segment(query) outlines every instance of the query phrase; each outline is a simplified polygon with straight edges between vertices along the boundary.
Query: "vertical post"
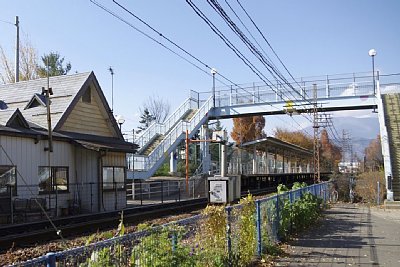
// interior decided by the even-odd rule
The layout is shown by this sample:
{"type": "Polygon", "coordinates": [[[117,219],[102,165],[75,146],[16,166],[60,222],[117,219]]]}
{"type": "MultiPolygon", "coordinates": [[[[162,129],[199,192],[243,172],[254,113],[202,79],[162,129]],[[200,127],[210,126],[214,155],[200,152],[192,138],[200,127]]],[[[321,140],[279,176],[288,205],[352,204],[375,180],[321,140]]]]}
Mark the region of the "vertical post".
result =
{"type": "Polygon", "coordinates": [[[315,83],[313,86],[313,115],[313,119],[314,139],[313,145],[314,159],[314,183],[320,182],[320,170],[319,166],[320,162],[319,155],[319,129],[318,116],[317,95],[317,86],[315,83]]]}
{"type": "Polygon", "coordinates": [[[229,105],[232,106],[232,84],[230,87],[230,100],[229,105]]]}
{"type": "Polygon", "coordinates": [[[215,74],[217,73],[216,69],[212,68],[211,71],[211,72],[213,79],[212,95],[213,101],[213,106],[211,107],[215,107],[215,74]]]}
{"type": "Polygon", "coordinates": [[[377,205],[380,205],[380,183],[378,180],[377,185],[377,205]]]}
{"type": "Polygon", "coordinates": [[[329,80],[329,77],[327,74],[326,79],[326,98],[329,98],[330,96],[329,80]]]}
{"type": "Polygon", "coordinates": [[[372,57],[373,76],[373,92],[375,96],[376,94],[376,90],[375,81],[375,77],[374,62],[374,55],[370,57],[372,57]]]}
{"type": "Polygon", "coordinates": [[[174,231],[173,231],[171,239],[173,240],[171,240],[172,242],[172,252],[175,252],[176,251],[177,243],[177,233],[174,231]]]}
{"type": "Polygon", "coordinates": [[[9,193],[10,203],[10,208],[11,224],[15,223],[14,222],[14,216],[13,212],[14,214],[13,199],[12,200],[13,192],[12,187],[11,185],[7,185],[7,189],[9,193]]]}
{"type": "Polygon", "coordinates": [[[221,162],[220,171],[221,177],[226,177],[227,173],[227,159],[226,150],[226,146],[225,144],[221,144],[220,146],[221,150],[221,162]]]}
{"type": "Polygon", "coordinates": [[[161,179],[161,203],[163,203],[163,182],[161,179]]]}
{"type": "Polygon", "coordinates": [[[257,218],[256,222],[257,232],[257,247],[258,257],[261,258],[262,252],[262,241],[261,224],[262,224],[261,219],[261,215],[260,200],[256,200],[256,212],[257,218]]]}
{"type": "Polygon", "coordinates": [[[51,252],[50,252],[46,254],[46,257],[47,267],[56,267],[56,262],[55,253],[51,252]]]}
{"type": "Polygon", "coordinates": [[[185,163],[186,167],[186,190],[188,193],[189,173],[189,134],[187,128],[186,130],[186,139],[185,137],[186,142],[185,143],[186,149],[185,153],[186,151],[186,165],[185,163]]]}
{"type": "Polygon", "coordinates": [[[180,181],[178,181],[178,199],[179,203],[181,199],[181,192],[180,181]]]}
{"type": "Polygon", "coordinates": [[[278,230],[279,232],[280,216],[280,212],[279,208],[280,210],[279,201],[279,194],[277,194],[276,197],[276,207],[275,205],[276,212],[276,216],[275,223],[276,231],[275,229],[276,234],[275,239],[276,237],[276,241],[279,241],[278,230]]]}
{"type": "Polygon", "coordinates": [[[142,185],[142,181],[140,178],[139,182],[140,186],[140,205],[143,205],[143,194],[142,185]]]}
{"type": "Polygon", "coordinates": [[[93,212],[93,187],[92,189],[93,182],[90,182],[90,196],[91,196],[90,200],[91,212],[93,212]]]}
{"type": "Polygon", "coordinates": [[[114,186],[114,191],[115,205],[115,210],[117,210],[117,184],[114,180],[113,184],[114,186]]]}
{"type": "Polygon", "coordinates": [[[232,250],[231,233],[231,207],[227,207],[226,209],[227,215],[226,233],[227,242],[228,260],[228,265],[231,266],[231,258],[232,250]]]}
{"type": "Polygon", "coordinates": [[[15,63],[15,81],[16,83],[19,82],[19,17],[17,16],[15,17],[16,35],[16,46],[15,63]]]}

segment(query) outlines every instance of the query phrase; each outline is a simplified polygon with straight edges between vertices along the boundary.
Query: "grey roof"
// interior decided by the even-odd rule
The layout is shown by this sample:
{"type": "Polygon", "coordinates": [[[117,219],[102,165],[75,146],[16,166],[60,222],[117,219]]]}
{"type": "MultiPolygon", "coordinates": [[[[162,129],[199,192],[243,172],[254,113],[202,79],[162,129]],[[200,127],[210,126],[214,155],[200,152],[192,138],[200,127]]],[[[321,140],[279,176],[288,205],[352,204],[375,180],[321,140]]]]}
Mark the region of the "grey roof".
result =
{"type": "Polygon", "coordinates": [[[254,148],[263,150],[268,148],[268,146],[272,146],[276,147],[285,148],[289,150],[287,151],[296,151],[296,152],[311,156],[312,154],[313,156],[313,151],[307,149],[281,140],[273,137],[265,137],[267,138],[263,138],[247,142],[242,144],[241,147],[246,148],[254,148]]]}
{"type": "MultiPolygon", "coordinates": [[[[0,85],[0,100],[4,101],[7,104],[8,108],[4,110],[0,110],[0,125],[4,125],[15,111],[18,107],[26,120],[32,125],[37,125],[45,129],[47,128],[47,119],[46,106],[40,105],[36,107],[24,109],[36,94],[42,94],[42,87],[47,87],[47,77],[35,80],[25,81],[10,84],[0,85]]],[[[50,97],[51,105],[51,116],[53,129],[58,123],[74,99],[77,94],[88,79],[92,72],[86,72],[70,75],[66,75],[50,77],[49,84],[52,89],[54,94],[50,97]]]]}

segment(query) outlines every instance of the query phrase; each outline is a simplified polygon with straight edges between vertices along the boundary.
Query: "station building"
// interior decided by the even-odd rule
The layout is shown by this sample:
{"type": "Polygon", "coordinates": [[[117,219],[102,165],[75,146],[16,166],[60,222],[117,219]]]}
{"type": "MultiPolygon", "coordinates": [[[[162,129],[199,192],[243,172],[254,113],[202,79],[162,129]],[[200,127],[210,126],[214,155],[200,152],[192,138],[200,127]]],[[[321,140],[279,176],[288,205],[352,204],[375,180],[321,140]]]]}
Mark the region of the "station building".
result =
{"type": "Polygon", "coordinates": [[[0,85],[0,222],[9,222],[17,219],[24,221],[34,220],[32,214],[42,214],[40,205],[53,216],[116,210],[126,207],[125,181],[126,177],[126,153],[135,153],[137,146],[125,141],[98,82],[93,72],[53,77],[21,82],[10,84],[0,85]],[[47,91],[49,95],[50,107],[48,105],[47,91]],[[49,124],[52,133],[50,139],[49,124]]]}

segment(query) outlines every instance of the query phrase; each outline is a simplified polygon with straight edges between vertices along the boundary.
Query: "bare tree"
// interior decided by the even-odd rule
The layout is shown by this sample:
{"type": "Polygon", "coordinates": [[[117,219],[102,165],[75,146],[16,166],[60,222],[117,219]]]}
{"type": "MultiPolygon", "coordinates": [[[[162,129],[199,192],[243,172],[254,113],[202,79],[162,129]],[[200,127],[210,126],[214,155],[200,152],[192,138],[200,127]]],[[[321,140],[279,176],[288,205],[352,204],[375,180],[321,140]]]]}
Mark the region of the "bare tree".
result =
{"type": "Polygon", "coordinates": [[[140,109],[140,113],[144,113],[143,111],[147,109],[148,111],[157,123],[163,123],[170,114],[170,106],[169,102],[166,101],[158,96],[152,95],[154,96],[149,97],[144,103],[142,108],[140,109]]]}
{"type": "MultiPolygon", "coordinates": [[[[37,55],[37,51],[32,45],[27,37],[26,37],[24,42],[21,42],[20,47],[20,69],[19,80],[21,81],[30,80],[38,78],[37,68],[38,66],[37,55]]],[[[0,77],[3,83],[15,83],[15,66],[12,59],[8,58],[4,50],[0,45],[0,66],[1,68],[0,77]]]]}

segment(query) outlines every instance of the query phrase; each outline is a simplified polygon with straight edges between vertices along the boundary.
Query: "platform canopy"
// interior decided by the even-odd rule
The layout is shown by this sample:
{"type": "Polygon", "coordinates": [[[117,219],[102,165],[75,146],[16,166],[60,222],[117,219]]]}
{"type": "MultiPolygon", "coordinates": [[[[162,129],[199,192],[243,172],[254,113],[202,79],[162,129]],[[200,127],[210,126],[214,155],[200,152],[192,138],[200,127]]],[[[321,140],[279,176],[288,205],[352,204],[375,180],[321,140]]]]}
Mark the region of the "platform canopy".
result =
{"type": "Polygon", "coordinates": [[[267,138],[263,138],[247,142],[240,145],[241,148],[251,150],[255,148],[258,151],[270,152],[274,152],[276,150],[281,150],[306,156],[311,157],[313,156],[313,151],[304,148],[281,140],[273,137],[265,137],[267,138]]]}

